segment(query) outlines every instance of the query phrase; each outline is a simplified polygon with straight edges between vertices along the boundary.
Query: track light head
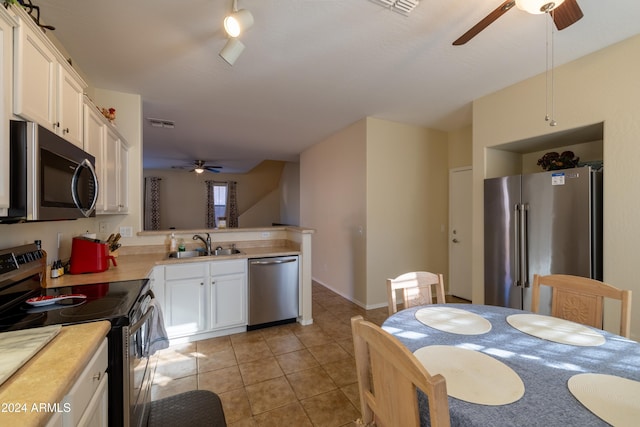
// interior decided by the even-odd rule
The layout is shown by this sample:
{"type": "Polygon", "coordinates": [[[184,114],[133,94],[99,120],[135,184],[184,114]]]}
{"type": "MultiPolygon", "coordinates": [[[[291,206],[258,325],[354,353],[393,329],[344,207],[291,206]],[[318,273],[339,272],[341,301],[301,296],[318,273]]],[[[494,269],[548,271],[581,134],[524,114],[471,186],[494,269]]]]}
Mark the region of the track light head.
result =
{"type": "Polygon", "coordinates": [[[252,16],[251,12],[245,9],[241,9],[236,11],[225,17],[224,22],[224,26],[225,30],[230,37],[238,37],[242,32],[247,30],[253,25],[254,21],[253,14],[252,16]]]}

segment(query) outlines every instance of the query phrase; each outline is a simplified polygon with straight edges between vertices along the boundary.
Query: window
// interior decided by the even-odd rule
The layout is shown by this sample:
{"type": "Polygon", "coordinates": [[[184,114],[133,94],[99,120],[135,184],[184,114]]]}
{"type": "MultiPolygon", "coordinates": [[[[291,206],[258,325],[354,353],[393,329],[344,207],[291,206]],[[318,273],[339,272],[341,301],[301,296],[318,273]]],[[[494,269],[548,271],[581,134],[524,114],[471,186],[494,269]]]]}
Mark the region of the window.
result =
{"type": "Polygon", "coordinates": [[[221,183],[214,183],[212,188],[214,207],[214,222],[216,227],[219,227],[219,217],[227,217],[227,197],[228,187],[227,183],[221,183]]]}

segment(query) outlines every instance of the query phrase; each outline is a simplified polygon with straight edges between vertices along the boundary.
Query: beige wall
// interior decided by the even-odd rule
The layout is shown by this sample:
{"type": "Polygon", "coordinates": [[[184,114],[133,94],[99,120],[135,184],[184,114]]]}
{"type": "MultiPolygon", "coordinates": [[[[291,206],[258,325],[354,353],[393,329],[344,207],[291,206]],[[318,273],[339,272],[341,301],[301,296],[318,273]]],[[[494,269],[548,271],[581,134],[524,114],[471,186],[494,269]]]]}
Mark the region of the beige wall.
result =
{"type": "Polygon", "coordinates": [[[300,160],[300,214],[301,226],[315,229],[312,244],[313,257],[312,264],[312,274],[314,279],[346,297],[364,304],[366,300],[365,259],[366,193],[366,120],[362,119],[301,153],[300,160]]]}
{"type": "Polygon", "coordinates": [[[367,306],[383,306],[387,304],[386,279],[410,271],[422,270],[446,273],[448,265],[447,236],[448,212],[448,170],[447,137],[445,133],[415,126],[371,118],[367,118],[367,219],[366,236],[367,306]]]}
{"type": "Polygon", "coordinates": [[[300,163],[287,162],[282,173],[280,184],[280,223],[291,225],[300,225],[300,163]]]}
{"type": "Polygon", "coordinates": [[[467,126],[458,130],[447,133],[448,147],[448,163],[449,169],[453,169],[463,167],[467,167],[472,165],[472,126],[467,126]]]}
{"type": "MultiPolygon", "coordinates": [[[[482,184],[484,177],[498,173],[488,155],[492,146],[592,124],[604,122],[603,159],[605,163],[604,182],[604,279],[618,287],[630,289],[640,295],[640,283],[637,279],[637,244],[640,240],[640,227],[638,223],[640,208],[640,191],[637,186],[640,181],[640,147],[637,142],[640,131],[640,103],[640,85],[637,77],[640,73],[640,35],[557,68],[555,72],[555,113],[558,126],[552,129],[543,119],[545,112],[545,82],[543,74],[475,101],[473,108],[474,210],[473,229],[473,300],[477,303],[483,302],[483,248],[482,184]]],[[[607,304],[605,310],[605,329],[616,330],[618,313],[613,304],[607,304]]],[[[640,338],[640,310],[634,309],[632,315],[632,338],[640,338]]]]}
{"type": "Polygon", "coordinates": [[[447,216],[448,163],[446,134],[414,126],[366,117],[303,152],[301,156],[301,225],[316,229],[313,241],[313,275],[314,279],[359,304],[370,308],[386,306],[385,279],[409,270],[426,269],[447,272],[446,232],[447,216]]]}
{"type": "Polygon", "coordinates": [[[279,189],[282,173],[285,163],[280,161],[264,161],[245,174],[208,173],[198,174],[192,173],[187,170],[144,169],[144,177],[153,176],[162,178],[160,188],[161,210],[160,208],[161,229],[172,227],[179,229],[206,228],[206,180],[225,181],[237,181],[238,209],[240,217],[239,224],[243,227],[269,226],[273,222],[280,222],[279,205],[279,189]],[[277,192],[276,203],[263,201],[274,192],[277,192]],[[241,217],[248,211],[252,211],[243,222],[241,217]]]}

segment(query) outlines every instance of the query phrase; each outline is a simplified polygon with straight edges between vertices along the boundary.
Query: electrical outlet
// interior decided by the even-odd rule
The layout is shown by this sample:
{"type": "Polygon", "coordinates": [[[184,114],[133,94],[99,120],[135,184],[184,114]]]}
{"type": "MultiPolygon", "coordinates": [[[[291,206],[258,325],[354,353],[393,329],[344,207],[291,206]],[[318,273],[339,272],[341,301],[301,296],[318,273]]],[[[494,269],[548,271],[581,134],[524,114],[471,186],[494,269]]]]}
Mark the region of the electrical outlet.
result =
{"type": "Polygon", "coordinates": [[[99,232],[102,233],[106,233],[107,229],[107,223],[105,222],[99,222],[99,232]]]}
{"type": "Polygon", "coordinates": [[[119,231],[121,235],[121,237],[132,237],[133,234],[131,225],[127,227],[120,227],[119,231]]]}

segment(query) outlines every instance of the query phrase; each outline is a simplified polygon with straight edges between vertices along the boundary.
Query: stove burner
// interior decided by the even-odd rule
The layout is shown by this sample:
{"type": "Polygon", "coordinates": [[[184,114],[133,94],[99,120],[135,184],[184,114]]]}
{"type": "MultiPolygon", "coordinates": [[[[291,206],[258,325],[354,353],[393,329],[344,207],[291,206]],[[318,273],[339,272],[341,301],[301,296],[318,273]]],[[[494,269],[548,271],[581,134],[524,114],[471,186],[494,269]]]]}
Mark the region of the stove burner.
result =
{"type": "Polygon", "coordinates": [[[115,309],[122,304],[122,299],[115,297],[105,297],[89,301],[85,304],[78,306],[80,307],[75,306],[61,309],[59,315],[66,318],[81,318],[89,316],[97,318],[103,315],[106,316],[112,315],[116,310],[115,309]]]}
{"type": "Polygon", "coordinates": [[[0,330],[16,330],[28,328],[32,326],[39,326],[47,315],[43,312],[37,313],[27,313],[25,312],[7,316],[0,318],[0,330]]]}

